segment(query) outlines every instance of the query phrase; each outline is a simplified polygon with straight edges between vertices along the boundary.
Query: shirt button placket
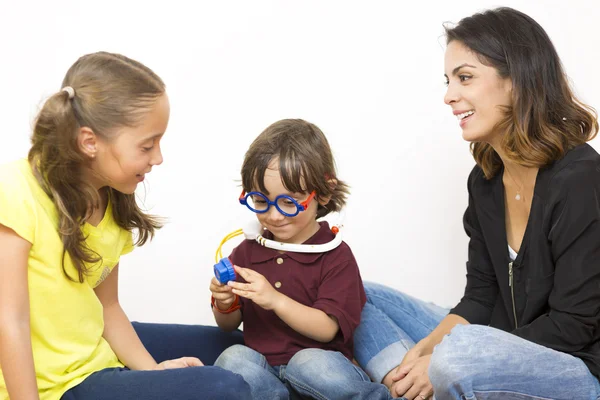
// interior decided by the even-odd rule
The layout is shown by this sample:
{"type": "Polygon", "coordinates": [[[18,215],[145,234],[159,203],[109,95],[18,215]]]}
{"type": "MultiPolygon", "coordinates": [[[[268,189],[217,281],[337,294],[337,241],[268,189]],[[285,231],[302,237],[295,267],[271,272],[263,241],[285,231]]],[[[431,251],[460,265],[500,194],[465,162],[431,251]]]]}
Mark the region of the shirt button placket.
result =
{"type": "MultiPolygon", "coordinates": [[[[276,260],[276,263],[279,265],[283,264],[284,261],[282,257],[278,257],[276,260]]],[[[274,287],[277,289],[281,288],[282,284],[280,281],[276,281],[278,282],[275,282],[274,287]]]]}

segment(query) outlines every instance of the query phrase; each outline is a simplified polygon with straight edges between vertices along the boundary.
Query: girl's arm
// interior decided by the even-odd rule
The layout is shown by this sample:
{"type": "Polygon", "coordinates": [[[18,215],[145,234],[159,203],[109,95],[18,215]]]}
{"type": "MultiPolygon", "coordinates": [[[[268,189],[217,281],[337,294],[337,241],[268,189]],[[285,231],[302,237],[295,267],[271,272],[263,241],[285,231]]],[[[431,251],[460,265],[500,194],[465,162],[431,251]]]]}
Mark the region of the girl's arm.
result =
{"type": "Polygon", "coordinates": [[[183,368],[203,365],[201,361],[194,357],[184,357],[173,360],[167,360],[157,364],[153,358],[145,348],[119,303],[118,296],[118,263],[108,276],[95,290],[97,296],[103,305],[104,325],[105,323],[103,336],[107,341],[120,360],[129,368],[133,370],[147,370],[164,369],[183,368]]]}
{"type": "Polygon", "coordinates": [[[17,235],[12,229],[0,224],[0,365],[10,399],[39,399],[31,340],[30,323],[30,313],[28,287],[28,258],[31,247],[31,243],[17,235]]]}
{"type": "Polygon", "coordinates": [[[105,324],[103,336],[107,341],[120,360],[129,368],[133,370],[149,370],[156,369],[157,363],[145,348],[120,305],[118,297],[118,264],[108,276],[94,291],[104,307],[104,322],[105,324]]]}

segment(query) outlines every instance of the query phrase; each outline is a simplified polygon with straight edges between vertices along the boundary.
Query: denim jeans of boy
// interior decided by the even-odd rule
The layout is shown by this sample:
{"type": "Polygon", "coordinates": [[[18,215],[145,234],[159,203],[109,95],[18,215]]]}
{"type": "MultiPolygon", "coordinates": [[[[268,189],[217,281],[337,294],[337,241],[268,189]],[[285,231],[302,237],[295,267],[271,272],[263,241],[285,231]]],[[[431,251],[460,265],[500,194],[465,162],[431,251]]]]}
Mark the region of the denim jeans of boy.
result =
{"type": "MultiPolygon", "coordinates": [[[[428,372],[436,400],[457,399],[595,399],[600,398],[600,384],[579,358],[538,345],[501,330],[479,325],[458,325],[434,348],[428,372]]],[[[368,299],[361,316],[361,324],[355,332],[355,358],[375,382],[380,382],[394,368],[399,365],[407,351],[432,331],[447,314],[448,310],[416,299],[382,285],[364,283],[368,299]]]]}
{"type": "Polygon", "coordinates": [[[277,366],[270,366],[263,355],[254,350],[242,345],[236,345],[227,349],[216,361],[215,365],[241,375],[251,388],[253,398],[263,400],[281,400],[307,398],[322,400],[363,399],[391,399],[390,391],[383,385],[371,382],[365,372],[355,365],[339,352],[316,349],[304,349],[295,354],[287,365],[277,366]]]}

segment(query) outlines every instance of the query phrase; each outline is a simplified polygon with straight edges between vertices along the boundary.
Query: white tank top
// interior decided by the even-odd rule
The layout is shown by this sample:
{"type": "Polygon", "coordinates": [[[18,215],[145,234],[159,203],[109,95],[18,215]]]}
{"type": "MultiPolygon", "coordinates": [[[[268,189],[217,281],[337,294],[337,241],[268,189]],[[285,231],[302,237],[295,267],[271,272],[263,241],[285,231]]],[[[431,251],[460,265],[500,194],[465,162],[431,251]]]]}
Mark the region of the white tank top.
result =
{"type": "Polygon", "coordinates": [[[513,250],[509,244],[508,248],[509,254],[509,258],[510,256],[511,261],[515,261],[518,255],[518,253],[513,250]]]}

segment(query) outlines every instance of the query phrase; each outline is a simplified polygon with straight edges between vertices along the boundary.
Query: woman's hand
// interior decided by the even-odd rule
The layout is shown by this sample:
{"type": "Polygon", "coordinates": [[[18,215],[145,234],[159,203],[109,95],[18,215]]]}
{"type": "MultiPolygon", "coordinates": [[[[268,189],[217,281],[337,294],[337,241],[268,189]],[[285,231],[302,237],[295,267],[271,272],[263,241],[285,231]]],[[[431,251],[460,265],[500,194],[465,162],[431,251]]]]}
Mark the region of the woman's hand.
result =
{"type": "Polygon", "coordinates": [[[386,375],[382,383],[386,385],[391,390],[392,385],[399,380],[405,376],[401,371],[405,365],[413,361],[426,354],[427,354],[426,349],[425,341],[421,341],[411,348],[405,355],[400,365],[386,375]]]}
{"type": "Polygon", "coordinates": [[[394,382],[402,378],[403,376],[400,371],[408,364],[416,360],[426,354],[424,351],[423,346],[419,343],[413,347],[407,352],[400,365],[396,368],[394,376],[391,377],[394,382]]]}
{"type": "Polygon", "coordinates": [[[394,382],[390,390],[393,397],[404,397],[410,400],[416,399],[420,400],[430,398],[433,394],[433,388],[428,376],[428,369],[430,362],[431,354],[414,358],[417,352],[411,353],[409,352],[399,367],[397,368],[393,377],[394,382]],[[410,360],[406,359],[410,354],[410,360]]]}
{"type": "Polygon", "coordinates": [[[234,266],[236,273],[242,277],[247,283],[231,281],[227,284],[233,289],[232,292],[240,296],[251,300],[256,304],[266,310],[273,310],[281,297],[281,293],[274,289],[272,286],[264,276],[250,269],[234,266]]]}
{"type": "Polygon", "coordinates": [[[163,361],[153,369],[158,370],[175,369],[182,368],[203,366],[204,365],[198,358],[192,357],[183,357],[177,359],[163,361]]]}
{"type": "Polygon", "coordinates": [[[227,310],[231,306],[235,300],[235,295],[232,291],[232,288],[225,284],[220,283],[215,277],[213,277],[209,288],[215,300],[217,307],[223,310],[227,310]]]}

